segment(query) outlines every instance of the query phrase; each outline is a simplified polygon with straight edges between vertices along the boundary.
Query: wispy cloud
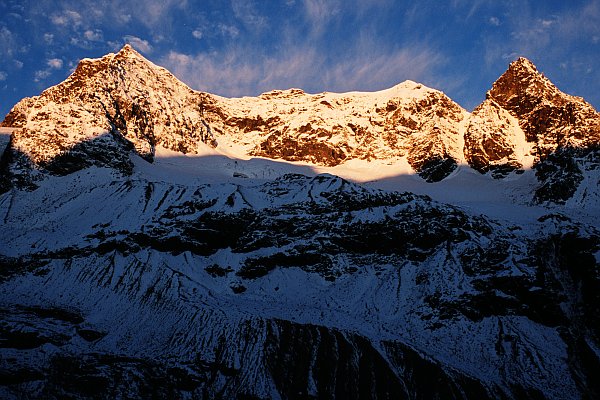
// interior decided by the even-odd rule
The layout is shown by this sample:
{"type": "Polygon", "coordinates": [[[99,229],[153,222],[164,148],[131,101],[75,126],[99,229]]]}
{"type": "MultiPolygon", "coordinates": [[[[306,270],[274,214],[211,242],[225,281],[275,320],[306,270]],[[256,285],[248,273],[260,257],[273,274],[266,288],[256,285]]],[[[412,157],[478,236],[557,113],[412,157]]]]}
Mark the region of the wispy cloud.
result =
{"type": "Polygon", "coordinates": [[[331,86],[345,90],[352,90],[352,88],[367,90],[374,88],[384,89],[407,79],[419,81],[434,81],[434,70],[444,63],[444,57],[438,52],[434,51],[426,46],[421,44],[404,47],[393,51],[379,52],[357,52],[353,54],[346,60],[337,63],[326,72],[326,83],[331,86]]]}
{"type": "Polygon", "coordinates": [[[61,69],[63,66],[63,60],[58,58],[54,58],[47,60],[47,66],[52,69],[61,69]]]}
{"type": "Polygon", "coordinates": [[[44,33],[43,38],[44,42],[49,45],[53,43],[54,39],[54,34],[47,32],[48,33],[44,33]]]}
{"type": "MultiPolygon", "coordinates": [[[[112,0],[104,0],[100,2],[96,0],[62,0],[58,2],[39,2],[34,9],[37,15],[47,15],[51,24],[60,29],[75,31],[89,30],[96,26],[111,26],[111,28],[124,28],[133,22],[143,25],[151,31],[161,30],[175,21],[174,10],[184,10],[188,5],[188,0],[134,0],[130,1],[112,0]]],[[[99,40],[86,39],[90,41],[101,41],[99,40]]]]}
{"type": "Polygon", "coordinates": [[[500,26],[501,24],[499,17],[493,16],[488,19],[488,23],[493,26],[500,26]]]}
{"type": "Polygon", "coordinates": [[[70,10],[65,10],[61,12],[53,13],[50,17],[51,22],[55,25],[60,26],[78,26],[82,24],[83,20],[81,14],[76,11],[70,10]]]}
{"type": "Polygon", "coordinates": [[[34,73],[34,81],[36,82],[40,82],[46,79],[51,75],[51,71],[47,69],[48,70],[39,70],[34,73]]]}
{"type": "Polygon", "coordinates": [[[34,72],[34,81],[37,83],[43,82],[53,74],[53,71],[62,69],[64,63],[62,59],[56,58],[53,58],[46,60],[46,66],[48,67],[42,70],[38,70],[34,72]]]}
{"type": "Polygon", "coordinates": [[[322,33],[333,18],[337,16],[341,11],[341,2],[338,0],[303,0],[304,12],[314,34],[318,35],[322,33]]]}
{"type": "MultiPolygon", "coordinates": [[[[223,40],[236,39],[240,34],[240,29],[231,21],[227,19],[222,19],[210,18],[203,14],[195,15],[195,28],[192,32],[192,36],[197,39],[204,39],[209,40],[214,39],[223,40]]],[[[252,37],[259,30],[251,30],[246,37],[252,37]]]]}
{"type": "Polygon", "coordinates": [[[444,61],[442,56],[422,43],[397,49],[378,49],[373,43],[363,42],[343,57],[334,58],[315,47],[305,46],[285,49],[275,54],[266,54],[255,48],[232,47],[225,51],[201,53],[193,55],[172,51],[159,62],[193,88],[227,96],[255,95],[269,90],[297,87],[310,91],[342,91],[383,89],[407,79],[432,79],[434,72],[444,61]]]}
{"type": "Polygon", "coordinates": [[[464,15],[465,20],[468,20],[476,14],[477,14],[480,9],[487,5],[492,4],[496,2],[496,0],[452,0],[451,5],[456,10],[460,10],[464,15]]]}
{"type": "Polygon", "coordinates": [[[233,38],[237,37],[239,34],[239,30],[237,27],[223,23],[220,23],[215,26],[217,32],[219,32],[221,36],[223,36],[233,38]]]}
{"type": "Polygon", "coordinates": [[[252,0],[232,0],[231,3],[232,8],[235,18],[242,22],[247,29],[253,31],[259,31],[265,28],[268,21],[266,16],[262,15],[257,11],[255,2],[252,0]]]}
{"type": "Polygon", "coordinates": [[[129,6],[126,8],[134,18],[138,19],[150,27],[154,26],[164,20],[172,17],[172,11],[175,9],[186,9],[188,2],[185,0],[136,0],[138,1],[124,2],[129,6]]]}
{"type": "Polygon", "coordinates": [[[83,34],[86,40],[96,42],[100,42],[104,41],[104,36],[102,31],[97,29],[92,30],[88,28],[83,34]]]}
{"type": "Polygon", "coordinates": [[[6,72],[2,71],[0,71],[0,81],[4,81],[6,80],[8,76],[6,72]]]}
{"type": "Polygon", "coordinates": [[[0,27],[0,50],[2,54],[6,57],[12,58],[17,52],[17,43],[15,35],[6,27],[0,27]]]}

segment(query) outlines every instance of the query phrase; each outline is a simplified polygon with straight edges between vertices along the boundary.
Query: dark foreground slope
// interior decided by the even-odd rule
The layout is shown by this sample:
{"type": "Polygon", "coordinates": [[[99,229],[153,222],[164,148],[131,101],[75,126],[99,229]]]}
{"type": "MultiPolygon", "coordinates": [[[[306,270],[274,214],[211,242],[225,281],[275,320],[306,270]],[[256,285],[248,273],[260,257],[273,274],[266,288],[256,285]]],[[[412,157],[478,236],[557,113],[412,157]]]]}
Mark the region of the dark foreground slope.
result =
{"type": "Polygon", "coordinates": [[[598,311],[598,231],[559,214],[547,215],[529,227],[505,226],[413,194],[372,191],[332,176],[287,175],[266,184],[242,180],[219,184],[192,186],[146,180],[140,175],[124,179],[107,170],[93,168],[52,181],[33,192],[13,192],[0,197],[0,215],[4,217],[1,291],[1,391],[4,397],[84,397],[267,398],[530,398],[593,397],[597,391],[591,372],[597,364],[598,329],[593,320],[598,311]]]}

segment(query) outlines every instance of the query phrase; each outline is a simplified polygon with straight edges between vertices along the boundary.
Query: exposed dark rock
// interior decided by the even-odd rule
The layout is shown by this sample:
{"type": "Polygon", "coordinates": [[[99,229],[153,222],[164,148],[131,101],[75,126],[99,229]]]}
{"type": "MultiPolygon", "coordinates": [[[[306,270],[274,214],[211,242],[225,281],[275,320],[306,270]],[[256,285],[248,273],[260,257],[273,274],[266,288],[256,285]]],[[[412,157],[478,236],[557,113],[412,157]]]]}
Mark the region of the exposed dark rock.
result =
{"type": "Polygon", "coordinates": [[[419,399],[442,398],[454,399],[469,398],[496,398],[501,392],[493,394],[480,382],[467,376],[449,374],[439,365],[422,357],[415,351],[400,343],[387,342],[382,343],[383,353],[376,349],[371,342],[360,336],[312,325],[301,325],[279,320],[269,323],[266,345],[267,365],[281,396],[288,399],[301,398],[338,398],[351,399],[374,398],[378,399],[397,398],[410,398],[419,399]]]}
{"type": "Polygon", "coordinates": [[[456,161],[450,157],[445,159],[437,159],[429,160],[424,163],[418,167],[419,175],[428,182],[438,182],[442,180],[447,177],[450,173],[456,169],[457,165],[456,161]]]}

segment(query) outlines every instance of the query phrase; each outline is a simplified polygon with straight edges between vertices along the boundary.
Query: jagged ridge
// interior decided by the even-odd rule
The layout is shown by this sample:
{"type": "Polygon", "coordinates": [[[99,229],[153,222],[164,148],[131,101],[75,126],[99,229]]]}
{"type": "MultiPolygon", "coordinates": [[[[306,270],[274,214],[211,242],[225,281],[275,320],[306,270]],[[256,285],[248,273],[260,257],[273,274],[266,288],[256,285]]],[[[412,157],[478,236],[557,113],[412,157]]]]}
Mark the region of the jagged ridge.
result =
{"type": "MultiPolygon", "coordinates": [[[[191,90],[165,70],[150,63],[127,44],[118,54],[110,54],[98,60],[84,60],[67,80],[36,97],[22,100],[8,114],[2,125],[20,127],[11,140],[13,182],[34,181],[42,175],[26,171],[45,170],[56,173],[52,160],[69,153],[70,171],[77,167],[82,168],[91,164],[114,166],[126,172],[130,170],[126,143],[130,142],[138,154],[151,162],[156,145],[184,153],[198,153],[201,142],[241,155],[253,155],[332,166],[353,159],[404,159],[428,182],[443,180],[460,163],[465,161],[480,172],[494,171],[493,176],[502,177],[512,171],[535,166],[560,149],[594,149],[600,142],[600,116],[590,105],[581,99],[562,93],[535,69],[532,63],[521,57],[494,84],[485,101],[470,114],[440,92],[409,81],[382,92],[309,95],[298,89],[267,92],[256,98],[228,99],[191,90]],[[111,157],[103,159],[92,143],[102,136],[101,147],[110,151],[111,157]],[[86,151],[72,151],[84,141],[86,151]]],[[[573,195],[574,189],[565,194],[551,190],[539,200],[564,200],[573,195]]],[[[548,188],[548,174],[540,173],[541,189],[548,188]]]]}

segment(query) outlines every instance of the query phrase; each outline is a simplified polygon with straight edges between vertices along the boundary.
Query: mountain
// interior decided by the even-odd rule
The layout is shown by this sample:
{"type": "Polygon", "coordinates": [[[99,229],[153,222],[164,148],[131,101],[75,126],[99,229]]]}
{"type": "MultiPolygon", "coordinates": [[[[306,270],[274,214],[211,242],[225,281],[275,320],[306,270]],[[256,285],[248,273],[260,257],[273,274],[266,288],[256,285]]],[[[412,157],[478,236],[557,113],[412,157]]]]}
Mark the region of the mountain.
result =
{"type": "Polygon", "coordinates": [[[13,138],[11,180],[21,187],[34,187],[45,171],[54,174],[67,173],[93,164],[114,166],[126,173],[132,168],[126,153],[130,146],[142,157],[152,161],[157,146],[187,154],[199,154],[199,142],[239,156],[257,156],[333,166],[352,160],[404,160],[429,183],[445,179],[458,165],[467,163],[478,171],[500,178],[515,170],[536,168],[540,185],[535,195],[537,201],[565,202],[573,196],[583,178],[580,169],[589,168],[588,163],[567,160],[591,158],[593,167],[598,163],[597,148],[600,138],[600,115],[582,99],[562,93],[527,60],[519,58],[494,84],[485,101],[470,114],[440,92],[410,81],[380,92],[309,95],[298,89],[265,93],[257,98],[228,99],[191,90],[168,72],[145,59],[128,44],[120,52],[95,60],[83,60],[67,80],[36,97],[21,100],[6,117],[2,125],[22,128],[13,138]],[[568,165],[569,174],[556,176],[556,164],[568,165]],[[560,156],[567,149],[569,156],[560,156]],[[110,147],[110,158],[105,152],[110,147]]]}
{"type": "Polygon", "coordinates": [[[14,128],[1,158],[0,233],[0,394],[2,398],[427,398],[596,398],[600,393],[594,372],[600,369],[600,333],[596,319],[600,309],[600,205],[598,155],[598,113],[582,99],[561,93],[527,59],[516,60],[492,87],[483,103],[470,114],[440,92],[410,81],[376,93],[308,94],[298,89],[268,92],[253,98],[229,99],[193,90],[128,47],[97,60],[83,60],[68,80],[14,106],[1,125],[14,128]]]}
{"type": "Polygon", "coordinates": [[[494,84],[483,103],[474,110],[472,120],[465,136],[468,145],[464,150],[470,165],[482,172],[494,169],[502,174],[518,168],[534,168],[541,184],[535,194],[536,200],[564,202],[573,196],[584,178],[581,170],[595,169],[599,166],[598,147],[600,140],[600,117],[593,107],[582,99],[562,93],[527,60],[521,58],[511,64],[506,72],[494,84]]]}
{"type": "MultiPolygon", "coordinates": [[[[265,93],[257,98],[227,99],[191,90],[165,70],[147,61],[128,44],[119,53],[106,56],[98,60],[83,60],[72,75],[64,82],[46,91],[36,98],[25,99],[15,106],[5,119],[4,125],[25,128],[14,137],[13,150],[27,155],[28,160],[20,163],[56,173],[52,160],[68,151],[72,157],[81,152],[80,147],[92,147],[95,139],[101,140],[101,147],[114,149],[114,156],[108,161],[92,149],[83,153],[69,170],[91,164],[116,166],[125,171],[131,167],[122,155],[129,144],[144,158],[152,160],[156,145],[190,155],[198,152],[198,143],[202,142],[214,147],[233,148],[244,154],[295,161],[305,161],[332,166],[354,158],[364,159],[406,157],[412,167],[428,180],[438,180],[448,175],[463,158],[461,127],[468,113],[442,93],[408,81],[391,89],[375,93],[324,94],[309,95],[298,89],[265,93]]],[[[15,171],[14,176],[23,176],[15,171]]]]}

